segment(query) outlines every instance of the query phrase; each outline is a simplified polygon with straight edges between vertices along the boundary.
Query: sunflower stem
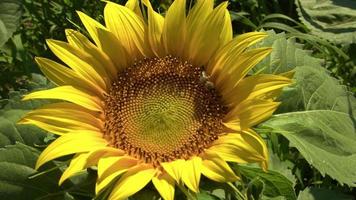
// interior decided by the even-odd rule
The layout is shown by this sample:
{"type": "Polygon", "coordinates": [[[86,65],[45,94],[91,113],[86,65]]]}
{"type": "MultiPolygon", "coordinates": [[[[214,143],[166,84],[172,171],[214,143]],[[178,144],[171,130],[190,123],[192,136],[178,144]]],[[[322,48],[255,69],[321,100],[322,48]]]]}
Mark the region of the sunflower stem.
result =
{"type": "Polygon", "coordinates": [[[197,198],[192,195],[181,183],[178,183],[177,185],[181,191],[185,194],[188,200],[196,200],[197,198]]]}
{"type": "Polygon", "coordinates": [[[239,200],[247,200],[246,196],[243,194],[242,194],[240,190],[238,190],[234,184],[230,182],[226,183],[230,186],[237,195],[239,200]]]}

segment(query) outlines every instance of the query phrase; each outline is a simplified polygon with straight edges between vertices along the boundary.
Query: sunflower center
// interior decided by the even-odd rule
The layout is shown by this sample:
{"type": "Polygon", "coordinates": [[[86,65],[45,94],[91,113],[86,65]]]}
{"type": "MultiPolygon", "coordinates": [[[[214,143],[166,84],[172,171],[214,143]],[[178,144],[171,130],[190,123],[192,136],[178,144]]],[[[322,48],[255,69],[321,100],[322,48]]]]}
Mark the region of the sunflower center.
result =
{"type": "Polygon", "coordinates": [[[220,96],[214,88],[209,85],[203,76],[203,70],[188,63],[173,57],[169,56],[162,58],[142,59],[118,74],[118,78],[114,81],[108,94],[105,101],[105,118],[106,116],[104,136],[112,146],[122,149],[131,155],[150,163],[157,163],[174,160],[179,158],[186,159],[192,156],[200,153],[222,134],[223,129],[222,122],[222,118],[226,113],[226,109],[221,102],[220,96]]]}

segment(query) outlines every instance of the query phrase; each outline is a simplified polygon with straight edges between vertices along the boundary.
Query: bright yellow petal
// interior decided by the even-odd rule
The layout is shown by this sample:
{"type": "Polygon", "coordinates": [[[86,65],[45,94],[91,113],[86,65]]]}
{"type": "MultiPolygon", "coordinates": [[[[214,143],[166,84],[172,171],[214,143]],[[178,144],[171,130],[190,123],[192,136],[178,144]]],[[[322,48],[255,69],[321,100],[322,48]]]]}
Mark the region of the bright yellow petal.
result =
{"type": "Polygon", "coordinates": [[[239,35],[229,42],[215,53],[214,55],[210,60],[207,66],[207,71],[209,75],[216,76],[216,72],[221,70],[221,69],[228,60],[229,58],[233,57],[237,58],[242,52],[246,50],[246,48],[252,45],[261,40],[267,36],[267,34],[262,32],[249,32],[251,33],[247,33],[239,35]]]}
{"type": "Polygon", "coordinates": [[[178,1],[174,1],[170,7],[169,8],[166,14],[162,33],[162,37],[163,45],[166,51],[166,54],[169,54],[174,56],[181,57],[184,49],[185,44],[186,32],[186,0],[180,0],[178,1]]]}
{"type": "MultiPolygon", "coordinates": [[[[220,41],[221,34],[224,29],[226,14],[227,2],[222,3],[209,14],[204,23],[198,23],[194,30],[189,37],[188,52],[188,59],[196,66],[201,66],[206,65],[209,60],[212,56],[219,48],[221,44],[221,39],[220,41]]],[[[209,0],[208,2],[205,4],[209,4],[209,0]]]]}
{"type": "Polygon", "coordinates": [[[97,148],[93,150],[88,153],[77,154],[75,157],[73,157],[71,162],[67,169],[65,170],[60,179],[59,183],[60,185],[67,179],[76,174],[84,169],[85,169],[92,166],[97,165],[98,160],[101,159],[112,156],[120,156],[125,155],[123,151],[116,148],[108,147],[100,147],[102,148],[97,148]]]}
{"type": "Polygon", "coordinates": [[[23,100],[36,99],[56,99],[68,101],[84,107],[90,110],[95,111],[102,112],[102,104],[101,100],[97,97],[77,89],[71,86],[62,86],[46,90],[38,91],[28,94],[23,97],[23,100]]]}
{"type": "Polygon", "coordinates": [[[175,180],[178,182],[180,182],[181,177],[184,163],[185,163],[184,160],[180,159],[177,160],[169,162],[161,163],[161,165],[166,172],[175,180]]]}
{"type": "Polygon", "coordinates": [[[225,18],[223,29],[220,36],[220,43],[222,44],[218,45],[221,47],[225,45],[232,40],[233,36],[233,32],[231,18],[230,14],[228,10],[225,10],[225,18]]]}
{"type": "Polygon", "coordinates": [[[164,54],[162,43],[162,33],[164,22],[164,17],[162,16],[158,13],[154,11],[149,0],[143,0],[142,2],[147,6],[148,18],[148,20],[147,35],[150,46],[154,54],[158,57],[163,56],[164,54]]]}
{"type": "Polygon", "coordinates": [[[160,194],[163,199],[166,200],[174,200],[175,186],[175,182],[173,178],[171,177],[166,173],[162,173],[162,174],[157,175],[151,179],[155,187],[160,194]]]}
{"type": "Polygon", "coordinates": [[[260,123],[270,117],[280,104],[279,102],[274,102],[266,100],[256,99],[250,99],[252,100],[247,100],[240,103],[227,114],[224,119],[224,125],[230,128],[230,124],[236,124],[240,125],[242,129],[246,129],[260,123]]]}
{"type": "Polygon", "coordinates": [[[47,40],[47,44],[54,54],[70,67],[82,78],[86,80],[91,83],[92,83],[93,87],[100,87],[105,91],[107,86],[105,79],[107,78],[105,74],[100,74],[101,70],[98,69],[97,62],[92,55],[79,49],[74,47],[67,43],[61,41],[53,40],[47,40]]]}
{"type": "Polygon", "coordinates": [[[226,162],[215,153],[208,150],[206,150],[204,155],[203,157],[202,170],[202,174],[209,178],[210,179],[219,182],[233,182],[239,179],[235,174],[233,171],[226,162]]]}
{"type": "Polygon", "coordinates": [[[202,165],[202,159],[199,157],[195,156],[189,159],[190,160],[185,161],[184,165],[184,169],[182,169],[182,180],[188,188],[194,192],[198,193],[199,191],[199,184],[201,175],[202,165]]]}
{"type": "Polygon", "coordinates": [[[101,147],[103,148],[99,148],[89,153],[89,156],[87,160],[86,167],[88,167],[92,166],[97,165],[100,159],[103,158],[115,156],[116,157],[122,156],[126,153],[124,151],[113,147],[101,147]]]}
{"type": "Polygon", "coordinates": [[[250,70],[253,67],[266,57],[272,50],[271,48],[259,48],[257,49],[250,50],[241,54],[237,57],[232,56],[228,58],[226,63],[222,66],[221,71],[218,71],[216,80],[214,82],[217,88],[224,93],[225,90],[228,91],[235,87],[246,75],[250,70]]]}
{"type": "Polygon", "coordinates": [[[131,168],[135,167],[138,163],[137,159],[127,156],[121,156],[119,157],[108,157],[100,159],[98,163],[98,178],[95,190],[96,190],[96,194],[100,193],[100,192],[120,175],[126,172],[131,168]]]}
{"type": "Polygon", "coordinates": [[[105,29],[105,27],[101,24],[87,15],[82,12],[78,11],[77,12],[77,13],[80,18],[80,19],[88,32],[93,40],[94,40],[95,44],[100,48],[101,48],[101,41],[98,36],[97,29],[105,29]]]}
{"type": "Polygon", "coordinates": [[[145,47],[144,38],[144,23],[142,19],[136,15],[133,11],[126,7],[111,2],[107,2],[104,11],[104,16],[106,25],[110,31],[114,34],[125,48],[130,56],[134,58],[138,58],[138,59],[147,54],[145,47]]]}
{"type": "Polygon", "coordinates": [[[109,197],[109,200],[112,200],[125,199],[139,191],[151,181],[156,172],[156,169],[155,169],[151,166],[143,164],[131,169],[127,172],[119,179],[109,197]]]}
{"type": "Polygon", "coordinates": [[[122,171],[122,173],[126,171],[130,168],[137,165],[138,164],[138,160],[132,157],[128,156],[117,156],[115,157],[109,157],[100,159],[98,163],[98,181],[100,181],[104,179],[115,172],[122,171]]]}
{"type": "Polygon", "coordinates": [[[189,59],[190,55],[188,54],[190,53],[189,49],[192,49],[194,45],[193,41],[198,40],[196,39],[200,37],[198,33],[203,34],[201,33],[205,34],[203,31],[203,26],[205,22],[206,24],[206,19],[210,14],[213,10],[214,5],[214,1],[212,0],[197,0],[195,4],[191,10],[189,12],[187,18],[187,33],[188,37],[186,39],[186,47],[187,51],[184,51],[184,57],[185,59],[189,59]],[[196,27],[200,27],[199,29],[196,27]],[[194,38],[192,37],[195,36],[194,38]]]}
{"type": "Polygon", "coordinates": [[[142,20],[143,18],[142,13],[140,8],[140,4],[138,0],[128,0],[125,5],[125,7],[126,7],[135,12],[135,14],[139,16],[142,20]]]}
{"type": "Polygon", "coordinates": [[[82,50],[87,53],[91,55],[93,59],[92,59],[96,64],[95,68],[98,73],[104,76],[110,77],[112,81],[117,74],[117,70],[114,65],[110,58],[102,51],[89,41],[84,35],[77,31],[70,29],[66,29],[66,36],[69,43],[71,45],[77,48],[82,50]]]}
{"type": "Polygon", "coordinates": [[[78,76],[73,70],[58,63],[49,59],[45,58],[36,57],[35,60],[43,73],[45,74],[47,78],[51,80],[54,84],[59,85],[79,85],[80,81],[78,76]]]}
{"type": "Polygon", "coordinates": [[[226,135],[219,137],[208,150],[211,151],[219,155],[223,160],[232,162],[241,163],[261,163],[265,168],[267,165],[268,156],[267,153],[267,147],[263,139],[257,134],[251,130],[241,132],[239,133],[229,133],[226,135]]]}
{"type": "Polygon", "coordinates": [[[53,142],[42,152],[37,161],[36,166],[36,170],[45,163],[49,161],[63,156],[77,153],[81,153],[88,152],[96,148],[104,147],[108,144],[106,140],[102,138],[102,134],[97,132],[91,131],[79,131],[75,132],[61,136],[53,142]]]}
{"type": "Polygon", "coordinates": [[[59,181],[59,185],[63,185],[61,184],[66,180],[84,169],[85,169],[85,165],[87,161],[87,159],[89,155],[88,153],[81,153],[83,154],[78,154],[74,156],[71,160],[70,164],[66,170],[63,173],[59,181]]]}
{"type": "Polygon", "coordinates": [[[284,87],[292,83],[292,80],[286,77],[277,75],[267,74],[261,74],[257,75],[250,76],[244,79],[235,87],[230,91],[223,94],[222,95],[226,104],[229,105],[238,105],[241,101],[249,99],[268,99],[265,97],[272,97],[276,98],[278,96],[271,96],[270,93],[274,94],[273,92],[281,90],[284,87]]]}
{"type": "Polygon", "coordinates": [[[116,67],[119,72],[121,70],[128,66],[131,62],[133,62],[134,58],[131,58],[126,51],[124,46],[123,46],[115,35],[109,31],[104,29],[97,29],[97,33],[98,37],[101,42],[101,50],[107,54],[115,64],[116,67]]]}
{"type": "Polygon", "coordinates": [[[93,115],[87,110],[77,105],[70,103],[62,102],[60,103],[55,103],[43,106],[35,110],[29,112],[21,119],[19,123],[24,124],[32,124],[52,133],[60,135],[70,132],[78,130],[87,130],[100,131],[103,127],[102,128],[103,123],[98,117],[93,115]]]}

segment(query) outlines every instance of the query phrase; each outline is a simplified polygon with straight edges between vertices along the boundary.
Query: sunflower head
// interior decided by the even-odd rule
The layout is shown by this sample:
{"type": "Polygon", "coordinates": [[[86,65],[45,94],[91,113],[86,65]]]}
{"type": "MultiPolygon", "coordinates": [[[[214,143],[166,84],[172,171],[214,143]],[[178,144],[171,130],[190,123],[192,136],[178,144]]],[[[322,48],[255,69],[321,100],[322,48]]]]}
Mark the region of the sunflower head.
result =
{"type": "Polygon", "coordinates": [[[49,161],[62,156],[74,154],[70,164],[61,177],[60,183],[84,169],[97,165],[98,173],[96,192],[100,193],[110,184],[114,184],[109,199],[124,199],[139,191],[151,181],[164,199],[169,200],[174,199],[175,184],[199,193],[199,183],[201,175],[218,182],[231,182],[239,179],[227,162],[242,163],[258,163],[267,170],[267,148],[262,138],[250,128],[271,116],[279,104],[275,101],[283,87],[291,83],[289,75],[275,75],[261,74],[247,76],[249,70],[271,52],[271,48],[261,48],[253,49],[249,47],[264,38],[267,34],[260,32],[247,33],[233,38],[230,18],[226,2],[214,7],[213,0],[197,0],[194,6],[186,13],[186,0],[177,0],[173,2],[164,17],[155,11],[148,0],[129,0],[124,7],[108,1],[104,10],[105,26],[81,12],[77,13],[90,36],[91,40],[78,31],[66,29],[67,41],[47,40],[47,44],[52,51],[66,65],[44,58],[35,58],[43,73],[58,87],[28,94],[23,99],[58,99],[64,102],[49,104],[26,114],[19,123],[33,124],[60,136],[42,152],[37,162],[37,168],[49,161]]]}

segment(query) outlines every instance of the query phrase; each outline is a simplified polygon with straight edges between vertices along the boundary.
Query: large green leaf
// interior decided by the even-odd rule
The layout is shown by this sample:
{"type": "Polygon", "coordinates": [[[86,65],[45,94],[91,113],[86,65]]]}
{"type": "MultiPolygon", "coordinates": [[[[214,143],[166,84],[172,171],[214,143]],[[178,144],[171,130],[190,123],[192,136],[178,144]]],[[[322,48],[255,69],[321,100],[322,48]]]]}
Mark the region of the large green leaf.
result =
{"type": "Polygon", "coordinates": [[[20,125],[16,124],[20,117],[29,110],[13,109],[10,110],[0,110],[0,147],[3,147],[7,145],[14,144],[17,142],[20,142],[32,146],[43,144],[43,140],[46,135],[45,132],[33,126],[24,125],[20,125]]]}
{"type": "Polygon", "coordinates": [[[332,0],[295,0],[298,7],[297,10],[301,21],[311,30],[311,33],[337,43],[346,43],[344,44],[356,43],[356,1],[352,0],[338,0],[340,1],[332,0]]]}
{"type": "MultiPolygon", "coordinates": [[[[0,148],[9,145],[14,144],[18,142],[31,146],[42,145],[46,136],[46,132],[34,126],[28,125],[22,125],[16,124],[19,120],[25,113],[38,107],[44,104],[50,102],[45,100],[26,101],[22,101],[21,99],[24,93],[27,93],[27,91],[14,91],[9,93],[10,99],[0,100],[0,104],[3,107],[0,111],[0,148]]],[[[30,88],[36,89],[47,88],[51,86],[48,83],[46,78],[41,75],[37,74],[33,74],[31,80],[30,84],[30,88]]]]}
{"type": "MultiPolygon", "coordinates": [[[[22,200],[35,199],[38,197],[45,197],[42,199],[51,199],[51,193],[55,193],[58,189],[56,179],[53,178],[54,173],[49,173],[44,176],[39,176],[34,179],[27,178],[37,172],[33,168],[37,159],[39,152],[36,150],[23,144],[17,143],[17,144],[5,147],[0,149],[0,199],[22,200]]],[[[63,196],[65,194],[58,194],[59,196],[63,196]]],[[[53,195],[53,198],[57,195],[53,195]]]]}
{"type": "Polygon", "coordinates": [[[354,200],[356,199],[352,196],[344,194],[339,191],[326,189],[324,188],[306,188],[306,189],[300,192],[298,196],[298,200],[354,200]]]}
{"type": "Polygon", "coordinates": [[[238,166],[238,170],[242,175],[250,180],[258,179],[262,181],[264,184],[263,196],[272,198],[276,197],[281,196],[285,197],[285,199],[290,200],[295,200],[296,198],[295,191],[294,193],[293,183],[280,173],[270,170],[268,172],[264,172],[262,169],[258,168],[251,167],[245,166],[238,166]]]}
{"type": "Polygon", "coordinates": [[[356,143],[355,124],[347,113],[329,110],[312,110],[308,111],[304,111],[281,114],[275,116],[266,122],[262,124],[261,128],[269,128],[273,132],[279,133],[286,137],[290,141],[292,145],[296,147],[308,162],[320,171],[323,176],[326,173],[340,182],[345,183],[351,186],[356,186],[356,143]]]}
{"type": "Polygon", "coordinates": [[[11,37],[13,33],[17,30],[22,13],[21,2],[20,0],[1,0],[0,3],[0,49],[6,41],[11,37]]]}
{"type": "Polygon", "coordinates": [[[287,40],[283,34],[276,34],[270,32],[271,37],[262,43],[262,45],[273,47],[273,52],[264,62],[258,65],[255,72],[270,73],[282,73],[292,69],[296,72],[294,78],[295,84],[285,89],[280,98],[282,104],[278,112],[283,114],[277,114],[269,120],[261,124],[259,128],[263,128],[270,132],[282,134],[289,140],[291,145],[297,148],[307,161],[323,174],[327,174],[339,181],[341,183],[345,183],[349,185],[356,186],[356,144],[355,121],[354,114],[356,110],[356,103],[355,99],[339,81],[329,75],[328,71],[323,68],[321,61],[310,56],[309,52],[302,50],[301,45],[297,44],[292,40],[287,40]]]}

